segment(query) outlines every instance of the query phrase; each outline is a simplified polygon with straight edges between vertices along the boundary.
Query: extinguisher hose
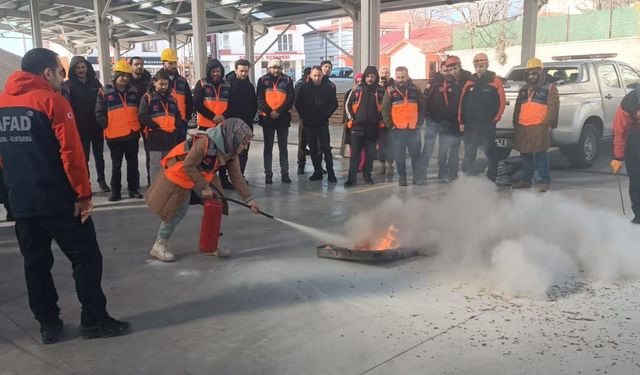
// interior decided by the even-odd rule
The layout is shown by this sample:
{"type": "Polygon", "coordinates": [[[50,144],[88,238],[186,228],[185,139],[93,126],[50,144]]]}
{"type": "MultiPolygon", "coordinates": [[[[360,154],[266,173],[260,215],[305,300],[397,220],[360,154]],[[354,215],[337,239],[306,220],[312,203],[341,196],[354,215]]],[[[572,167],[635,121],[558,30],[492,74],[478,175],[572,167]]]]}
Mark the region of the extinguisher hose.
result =
{"type": "MultiPolygon", "coordinates": [[[[227,197],[222,198],[222,199],[238,204],[247,208],[251,208],[251,206],[242,201],[227,197]]],[[[276,219],[276,217],[268,213],[258,210],[258,213],[268,218],[272,219],[276,219]]]]}

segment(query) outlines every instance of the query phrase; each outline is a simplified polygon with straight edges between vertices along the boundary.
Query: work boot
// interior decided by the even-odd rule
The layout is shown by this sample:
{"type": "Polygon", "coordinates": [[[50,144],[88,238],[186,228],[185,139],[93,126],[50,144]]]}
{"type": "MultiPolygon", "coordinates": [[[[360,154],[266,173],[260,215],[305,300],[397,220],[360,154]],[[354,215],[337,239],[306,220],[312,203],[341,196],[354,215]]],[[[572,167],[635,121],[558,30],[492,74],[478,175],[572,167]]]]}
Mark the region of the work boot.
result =
{"type": "Polygon", "coordinates": [[[303,165],[299,165],[298,167],[297,174],[300,175],[304,175],[305,173],[305,166],[303,165]]]}
{"type": "Polygon", "coordinates": [[[540,184],[538,188],[539,192],[543,192],[542,193],[546,192],[550,190],[550,188],[549,184],[540,184]]]}
{"type": "Polygon", "coordinates": [[[175,262],[175,257],[169,250],[169,245],[168,240],[157,238],[152,248],[149,253],[151,257],[164,262],[175,262]]]}
{"type": "Polygon", "coordinates": [[[353,187],[357,184],[356,183],[355,181],[348,180],[344,183],[344,187],[347,188],[353,187]]]}
{"type": "Polygon", "coordinates": [[[332,170],[328,170],[328,181],[332,183],[337,183],[337,179],[335,174],[333,170],[331,169],[332,170]]]}
{"type": "Polygon", "coordinates": [[[107,185],[105,181],[98,181],[99,187],[101,191],[106,193],[107,192],[111,192],[111,190],[109,186],[107,185]]]}
{"type": "Polygon", "coordinates": [[[106,338],[124,335],[130,332],[130,323],[119,321],[111,317],[107,316],[108,317],[96,324],[88,325],[81,324],[79,328],[79,336],[85,339],[106,338]]]}
{"type": "Polygon", "coordinates": [[[269,185],[273,184],[272,177],[272,175],[266,175],[265,178],[265,184],[269,185]]]}
{"type": "Polygon", "coordinates": [[[282,175],[281,180],[282,183],[286,183],[289,184],[293,182],[291,180],[288,173],[286,173],[282,175]]]}
{"type": "Polygon", "coordinates": [[[403,186],[404,187],[408,186],[406,174],[404,174],[400,176],[399,181],[399,186],[403,186]]]}
{"type": "Polygon", "coordinates": [[[129,198],[142,199],[143,197],[143,196],[139,191],[135,190],[136,191],[129,191],[129,198]]]}
{"type": "Polygon", "coordinates": [[[316,171],[309,177],[309,181],[320,181],[323,179],[323,175],[322,172],[318,172],[316,171]]]}
{"type": "Polygon", "coordinates": [[[381,161],[380,163],[380,167],[378,173],[379,176],[384,176],[386,173],[386,169],[385,162],[381,161]]]}
{"type": "Polygon", "coordinates": [[[111,193],[109,197],[108,196],[108,201],[111,202],[119,201],[122,199],[121,196],[120,192],[112,191],[111,192],[111,193]]]}
{"type": "Polygon", "coordinates": [[[372,180],[371,176],[365,176],[364,179],[367,184],[372,185],[376,183],[372,180]]]}
{"type": "Polygon", "coordinates": [[[41,323],[40,331],[41,335],[42,343],[46,345],[52,344],[58,342],[63,329],[63,321],[57,317],[56,320],[51,322],[47,322],[41,323]]]}
{"type": "Polygon", "coordinates": [[[527,189],[532,187],[531,183],[529,183],[520,180],[511,185],[513,189],[527,189]]]}
{"type": "Polygon", "coordinates": [[[636,224],[640,224],[640,216],[636,216],[632,221],[631,219],[631,223],[636,224]]]}
{"type": "Polygon", "coordinates": [[[386,175],[389,177],[393,177],[394,175],[394,169],[393,162],[389,161],[385,164],[387,164],[386,169],[386,175]]]}

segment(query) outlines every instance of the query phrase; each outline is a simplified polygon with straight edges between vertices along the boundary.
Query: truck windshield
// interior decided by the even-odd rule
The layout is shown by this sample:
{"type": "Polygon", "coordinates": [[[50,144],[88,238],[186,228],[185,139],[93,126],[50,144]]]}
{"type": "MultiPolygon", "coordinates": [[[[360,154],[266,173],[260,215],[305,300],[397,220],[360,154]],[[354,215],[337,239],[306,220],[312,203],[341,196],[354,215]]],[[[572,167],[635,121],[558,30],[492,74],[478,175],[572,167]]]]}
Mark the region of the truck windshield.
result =
{"type": "MultiPolygon", "coordinates": [[[[576,66],[577,67],[566,66],[568,67],[548,67],[543,69],[546,75],[546,82],[557,84],[563,84],[581,82],[583,79],[580,73],[580,68],[576,66]]],[[[524,75],[525,69],[514,69],[506,79],[513,81],[524,81],[524,75]]]]}

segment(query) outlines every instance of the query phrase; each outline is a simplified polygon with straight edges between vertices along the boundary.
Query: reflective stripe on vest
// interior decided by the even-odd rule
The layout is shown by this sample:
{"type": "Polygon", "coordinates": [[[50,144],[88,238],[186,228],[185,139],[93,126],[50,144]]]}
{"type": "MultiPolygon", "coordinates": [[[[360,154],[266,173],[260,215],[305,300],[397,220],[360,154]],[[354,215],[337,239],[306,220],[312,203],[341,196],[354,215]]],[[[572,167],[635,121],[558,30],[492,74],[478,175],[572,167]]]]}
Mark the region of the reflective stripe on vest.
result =
{"type": "Polygon", "coordinates": [[[404,91],[404,95],[395,84],[393,86],[387,89],[391,99],[391,115],[393,123],[397,129],[416,129],[418,121],[418,94],[416,90],[409,90],[408,86],[404,91]]]}
{"type": "MultiPolygon", "coordinates": [[[[355,115],[359,108],[362,100],[362,86],[355,86],[352,90],[354,97],[356,98],[354,103],[351,105],[352,113],[355,115]]],[[[376,103],[378,112],[381,112],[382,106],[381,99],[380,101],[377,88],[374,93],[376,99],[376,103]]],[[[353,119],[347,122],[347,128],[351,129],[353,125],[353,119]]],[[[384,124],[382,121],[379,126],[380,128],[384,128],[384,124]]]]}
{"type": "Polygon", "coordinates": [[[285,103],[287,96],[286,81],[284,87],[279,87],[280,79],[285,75],[280,75],[277,79],[275,83],[266,87],[265,92],[265,100],[268,106],[274,111],[280,108],[285,103]]]}
{"type": "Polygon", "coordinates": [[[176,121],[175,114],[178,110],[175,101],[171,96],[168,98],[166,103],[160,98],[158,94],[154,94],[146,93],[145,95],[149,108],[151,118],[159,127],[164,132],[171,133],[176,129],[175,125],[176,121]]]}
{"type": "Polygon", "coordinates": [[[104,134],[107,139],[113,139],[125,137],[132,133],[140,130],[140,126],[138,118],[137,93],[133,87],[128,87],[124,93],[120,93],[111,85],[106,85],[103,93],[107,106],[107,112],[108,122],[104,134]]]}
{"type": "MultiPolygon", "coordinates": [[[[528,89],[521,91],[520,95],[522,96],[527,95],[526,101],[521,104],[518,123],[524,126],[530,126],[539,125],[543,123],[546,117],[548,110],[547,102],[549,94],[549,84],[544,84],[530,93],[528,89]]],[[[525,99],[521,97],[520,100],[525,99]]]]}
{"type": "MultiPolygon", "coordinates": [[[[204,91],[204,99],[203,106],[218,116],[223,115],[226,111],[228,107],[228,102],[230,93],[229,88],[230,87],[221,82],[217,90],[214,85],[202,79],[200,82],[204,91]]],[[[207,128],[212,128],[218,126],[215,122],[198,113],[197,117],[199,126],[207,128]]]]}
{"type": "MultiPolygon", "coordinates": [[[[205,135],[197,135],[177,145],[162,159],[161,164],[165,171],[165,176],[173,183],[185,189],[194,189],[195,183],[184,170],[184,159],[197,139],[201,137],[205,139],[205,149],[208,150],[209,146],[209,138],[205,135]],[[170,160],[177,160],[171,166],[167,166],[170,160]]],[[[220,166],[217,155],[206,155],[198,166],[198,170],[208,183],[212,181],[216,173],[220,166]]]]}
{"type": "Polygon", "coordinates": [[[187,83],[183,81],[177,76],[173,83],[171,94],[174,98],[178,106],[179,111],[183,120],[189,120],[185,118],[187,114],[186,107],[186,87],[187,83]]]}

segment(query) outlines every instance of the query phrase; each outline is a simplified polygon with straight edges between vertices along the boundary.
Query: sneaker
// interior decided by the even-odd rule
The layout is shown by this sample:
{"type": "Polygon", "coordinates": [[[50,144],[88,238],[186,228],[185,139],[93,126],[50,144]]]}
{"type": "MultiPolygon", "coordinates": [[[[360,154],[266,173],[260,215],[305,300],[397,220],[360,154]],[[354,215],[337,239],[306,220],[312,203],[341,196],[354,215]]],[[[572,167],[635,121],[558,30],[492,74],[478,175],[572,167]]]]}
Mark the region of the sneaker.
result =
{"type": "Polygon", "coordinates": [[[52,344],[58,342],[63,329],[63,321],[57,317],[56,320],[52,322],[45,323],[41,323],[40,331],[41,335],[42,343],[46,345],[52,344]]]}
{"type": "Polygon", "coordinates": [[[532,187],[531,183],[529,183],[522,181],[518,181],[512,184],[512,186],[513,189],[527,189],[532,187]]]}
{"type": "Polygon", "coordinates": [[[169,250],[169,244],[167,240],[157,238],[152,248],[149,253],[150,257],[165,262],[175,262],[175,257],[169,250]]]}
{"type": "Polygon", "coordinates": [[[98,183],[101,191],[106,193],[107,192],[111,192],[111,190],[109,186],[103,181],[99,181],[98,183]]]}
{"type": "Polygon", "coordinates": [[[344,187],[346,188],[353,187],[356,185],[356,182],[348,180],[344,183],[344,187]]]}
{"type": "Polygon", "coordinates": [[[323,179],[323,177],[322,173],[315,172],[309,177],[309,181],[319,181],[323,179]]]}
{"type": "Polygon", "coordinates": [[[265,177],[265,184],[269,185],[272,184],[273,184],[272,176],[268,175],[266,176],[265,177]]]}
{"type": "Polygon", "coordinates": [[[292,183],[292,181],[289,176],[288,173],[287,174],[283,174],[281,178],[282,183],[286,183],[288,184],[292,183]]]}
{"type": "Polygon", "coordinates": [[[130,324],[131,323],[119,321],[109,316],[98,323],[90,325],[81,324],[79,328],[79,336],[85,339],[106,338],[124,335],[131,331],[130,324]]]}
{"type": "Polygon", "coordinates": [[[121,194],[115,192],[113,190],[108,198],[108,201],[111,202],[119,201],[123,198],[121,198],[121,194]]]}
{"type": "Polygon", "coordinates": [[[550,189],[550,188],[549,184],[542,184],[538,186],[538,191],[543,193],[549,191],[550,189]]]}
{"type": "Polygon", "coordinates": [[[337,179],[335,174],[333,170],[329,170],[331,171],[328,171],[328,181],[332,183],[337,183],[337,179]]]}
{"type": "Polygon", "coordinates": [[[372,180],[371,176],[366,176],[368,177],[364,177],[365,182],[370,185],[372,185],[376,183],[372,180]]]}
{"type": "Polygon", "coordinates": [[[218,257],[222,258],[226,258],[230,257],[231,253],[230,249],[220,246],[218,246],[218,248],[216,252],[214,254],[218,257]]]}
{"type": "Polygon", "coordinates": [[[299,166],[298,165],[297,174],[300,175],[304,175],[305,173],[305,166],[303,165],[299,166]]]}
{"type": "Polygon", "coordinates": [[[400,176],[399,181],[399,186],[405,187],[408,186],[406,175],[402,175],[404,176],[400,176]]]}
{"type": "Polygon", "coordinates": [[[142,199],[143,197],[143,195],[138,191],[130,191],[129,194],[129,198],[142,199]]]}
{"type": "Polygon", "coordinates": [[[640,224],[640,217],[636,216],[638,217],[635,217],[632,221],[631,219],[631,223],[636,224],[640,224]]]}
{"type": "Polygon", "coordinates": [[[222,185],[223,189],[230,190],[235,190],[235,189],[232,183],[227,179],[222,179],[221,182],[221,187],[222,185]]]}

